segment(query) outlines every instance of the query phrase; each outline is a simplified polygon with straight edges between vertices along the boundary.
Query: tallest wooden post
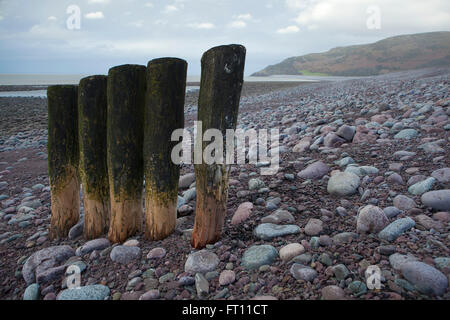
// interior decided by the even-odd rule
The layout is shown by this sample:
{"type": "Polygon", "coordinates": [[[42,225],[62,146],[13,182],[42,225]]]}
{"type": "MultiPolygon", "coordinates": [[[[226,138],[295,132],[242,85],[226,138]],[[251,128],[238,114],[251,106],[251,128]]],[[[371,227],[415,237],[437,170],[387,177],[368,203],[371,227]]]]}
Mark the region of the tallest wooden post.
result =
{"type": "MultiPolygon", "coordinates": [[[[203,134],[207,129],[217,129],[221,131],[223,138],[226,139],[226,129],[236,129],[241,92],[243,83],[246,49],[240,45],[228,45],[213,48],[204,53],[201,62],[202,69],[198,108],[198,121],[201,121],[203,134]]],[[[195,164],[196,186],[197,197],[196,202],[196,212],[194,228],[192,236],[191,243],[194,248],[201,248],[220,239],[226,212],[226,206],[228,195],[228,185],[230,165],[225,163],[208,165],[203,160],[201,164],[195,164]]],[[[195,141],[196,148],[201,147],[201,155],[208,143],[201,141],[195,141]]],[[[222,146],[227,146],[225,139],[222,146]]],[[[203,139],[198,135],[196,139],[203,139]]],[[[226,157],[224,153],[224,162],[226,157]]]]}

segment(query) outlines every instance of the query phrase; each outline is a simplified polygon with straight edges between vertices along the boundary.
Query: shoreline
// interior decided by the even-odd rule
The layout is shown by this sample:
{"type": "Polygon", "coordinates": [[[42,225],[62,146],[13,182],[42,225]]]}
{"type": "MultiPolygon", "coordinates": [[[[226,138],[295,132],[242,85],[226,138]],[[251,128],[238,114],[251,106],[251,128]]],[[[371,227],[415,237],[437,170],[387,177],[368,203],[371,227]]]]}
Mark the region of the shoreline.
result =
{"type": "MultiPolygon", "coordinates": [[[[32,91],[45,90],[53,84],[47,85],[0,85],[0,92],[21,91],[32,91]]],[[[296,80],[288,81],[275,80],[271,81],[244,81],[244,83],[251,84],[259,85],[264,84],[277,84],[281,86],[285,86],[290,87],[294,84],[300,84],[311,83],[322,82],[320,81],[314,81],[296,80]]],[[[187,87],[192,86],[192,87],[196,86],[200,86],[200,81],[189,81],[185,83],[187,87]]]]}

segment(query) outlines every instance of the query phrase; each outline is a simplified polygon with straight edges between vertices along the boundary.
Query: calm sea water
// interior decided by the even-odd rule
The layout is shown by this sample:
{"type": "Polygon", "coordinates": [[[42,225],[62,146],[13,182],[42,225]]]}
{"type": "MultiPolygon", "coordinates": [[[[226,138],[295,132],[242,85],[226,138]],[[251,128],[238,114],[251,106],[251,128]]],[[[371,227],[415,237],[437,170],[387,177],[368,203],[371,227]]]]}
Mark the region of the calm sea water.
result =
{"type": "MultiPolygon", "coordinates": [[[[0,85],[42,85],[65,84],[78,84],[80,80],[88,75],[50,75],[28,74],[0,74],[0,85]]],[[[340,78],[338,77],[320,77],[298,76],[272,76],[268,77],[245,77],[245,81],[251,82],[270,81],[310,81],[327,80],[327,78],[340,78]]],[[[187,82],[200,82],[200,76],[187,76],[187,82]]]]}
{"type": "MultiPolygon", "coordinates": [[[[46,98],[47,96],[47,90],[32,90],[28,91],[6,91],[0,92],[0,97],[37,97],[46,98]]],[[[200,89],[200,87],[196,86],[187,86],[186,88],[186,92],[196,91],[200,89]]]]}
{"type": "MultiPolygon", "coordinates": [[[[81,79],[88,75],[51,75],[29,74],[0,74],[0,85],[32,86],[38,86],[60,84],[78,84],[81,79]]],[[[323,80],[334,80],[325,78],[340,78],[338,77],[323,77],[289,76],[271,76],[269,77],[244,77],[246,82],[290,81],[313,82],[323,80]]],[[[10,91],[0,92],[0,97],[46,97],[46,91],[40,88],[36,90],[26,91],[10,91]]],[[[200,76],[187,76],[187,82],[200,82],[200,76]]],[[[199,90],[199,86],[187,86],[187,92],[192,91],[199,90]]]]}
{"type": "Polygon", "coordinates": [[[33,90],[31,91],[6,91],[0,92],[0,97],[37,97],[46,98],[47,96],[47,91],[45,90],[33,90]]]}

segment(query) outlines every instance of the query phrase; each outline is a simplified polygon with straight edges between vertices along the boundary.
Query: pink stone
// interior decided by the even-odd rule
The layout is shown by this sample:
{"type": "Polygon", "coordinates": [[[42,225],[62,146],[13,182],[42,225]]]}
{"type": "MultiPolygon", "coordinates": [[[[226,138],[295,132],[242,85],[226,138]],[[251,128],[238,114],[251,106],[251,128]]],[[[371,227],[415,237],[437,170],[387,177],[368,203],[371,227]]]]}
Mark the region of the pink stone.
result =
{"type": "Polygon", "coordinates": [[[311,142],[311,137],[307,137],[300,140],[300,142],[294,146],[292,151],[295,152],[301,153],[304,152],[308,150],[311,142]]]}
{"type": "Polygon", "coordinates": [[[157,290],[150,290],[139,297],[139,300],[151,300],[158,299],[160,296],[160,292],[157,290]]]}
{"type": "Polygon", "coordinates": [[[44,300],[56,300],[56,296],[55,293],[51,292],[49,293],[47,293],[43,299],[44,300]]]}
{"type": "Polygon", "coordinates": [[[305,227],[305,233],[310,236],[314,236],[319,234],[323,229],[323,223],[321,220],[312,218],[314,219],[310,219],[305,227]]]}
{"type": "Polygon", "coordinates": [[[357,132],[354,137],[353,139],[353,143],[375,143],[376,141],[376,136],[362,133],[363,132],[357,132]]]}
{"type": "Polygon", "coordinates": [[[225,286],[232,283],[236,280],[235,272],[231,270],[226,270],[222,271],[219,277],[219,284],[223,286],[225,286]]]}
{"type": "Polygon", "coordinates": [[[389,222],[389,220],[383,211],[378,207],[372,205],[368,205],[361,209],[358,215],[357,222],[357,233],[375,233],[381,231],[389,222]]]}
{"type": "Polygon", "coordinates": [[[158,259],[163,258],[166,254],[166,250],[163,248],[158,247],[160,248],[155,248],[150,251],[147,256],[148,259],[158,259]]]}
{"type": "Polygon", "coordinates": [[[250,300],[279,300],[276,297],[272,296],[255,296],[255,297],[250,300]]]}
{"type": "Polygon", "coordinates": [[[233,217],[230,224],[235,225],[239,224],[247,219],[250,215],[253,208],[253,204],[250,202],[245,202],[240,205],[233,216],[233,217]]]}
{"type": "Polygon", "coordinates": [[[281,248],[279,252],[280,258],[281,260],[285,261],[289,261],[293,258],[301,254],[305,251],[304,247],[301,244],[297,243],[291,243],[281,248]]]}
{"type": "Polygon", "coordinates": [[[438,212],[433,215],[433,219],[439,220],[440,221],[446,223],[450,222],[450,213],[446,212],[438,212]]]}
{"type": "Polygon", "coordinates": [[[331,132],[327,134],[324,139],[324,146],[329,147],[338,147],[342,145],[342,144],[346,142],[345,139],[344,139],[340,137],[335,133],[333,132],[331,132]]]}
{"type": "Polygon", "coordinates": [[[345,299],[345,294],[343,289],[339,287],[334,285],[329,285],[331,286],[324,287],[322,290],[322,298],[325,300],[341,300],[345,299]]]}

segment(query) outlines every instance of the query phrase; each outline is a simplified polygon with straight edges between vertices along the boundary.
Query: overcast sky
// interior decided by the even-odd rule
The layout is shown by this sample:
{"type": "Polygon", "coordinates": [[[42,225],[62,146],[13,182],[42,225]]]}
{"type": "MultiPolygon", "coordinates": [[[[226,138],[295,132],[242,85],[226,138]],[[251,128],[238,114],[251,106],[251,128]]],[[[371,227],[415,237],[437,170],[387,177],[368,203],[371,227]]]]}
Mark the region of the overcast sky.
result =
{"type": "Polygon", "coordinates": [[[288,57],[329,50],[334,47],[373,42],[394,35],[413,33],[450,30],[450,1],[444,0],[128,0],[0,0],[0,73],[15,73],[106,74],[109,68],[115,65],[130,63],[146,64],[150,59],[166,56],[172,56],[186,59],[189,64],[188,75],[200,75],[200,60],[203,52],[216,45],[235,43],[243,44],[247,47],[246,76],[288,57]],[[76,28],[75,10],[68,12],[69,5],[76,5],[80,10],[80,29],[76,28]]]}

